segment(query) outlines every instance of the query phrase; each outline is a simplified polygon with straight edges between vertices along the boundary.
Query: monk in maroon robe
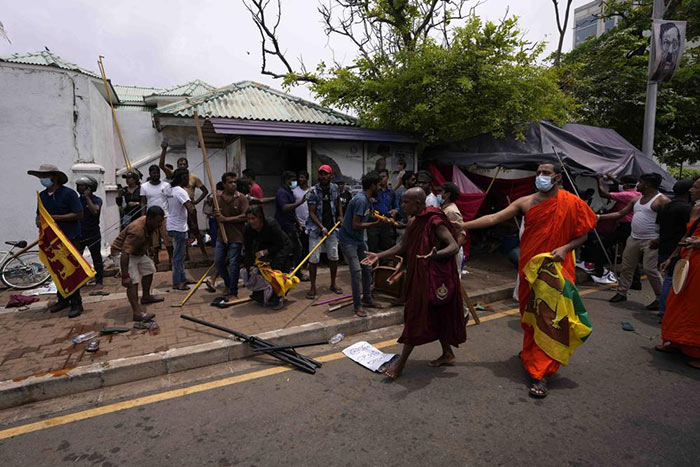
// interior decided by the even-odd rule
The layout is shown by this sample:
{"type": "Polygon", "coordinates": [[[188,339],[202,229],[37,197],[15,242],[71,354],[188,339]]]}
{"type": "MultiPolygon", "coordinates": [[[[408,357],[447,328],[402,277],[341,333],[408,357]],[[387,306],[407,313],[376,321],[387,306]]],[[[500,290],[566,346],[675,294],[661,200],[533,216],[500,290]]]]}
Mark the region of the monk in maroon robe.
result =
{"type": "Polygon", "coordinates": [[[400,243],[390,249],[380,253],[368,253],[362,264],[371,266],[381,259],[401,255],[405,257],[406,271],[406,283],[404,319],[404,329],[398,341],[404,345],[400,358],[384,372],[388,377],[397,378],[401,373],[411,352],[415,346],[439,340],[442,347],[442,356],[430,362],[430,366],[453,365],[456,359],[451,347],[466,342],[466,327],[459,278],[454,257],[459,250],[450,221],[440,209],[425,206],[425,194],[421,188],[413,188],[406,191],[402,198],[402,208],[407,215],[414,217],[400,243]]]}

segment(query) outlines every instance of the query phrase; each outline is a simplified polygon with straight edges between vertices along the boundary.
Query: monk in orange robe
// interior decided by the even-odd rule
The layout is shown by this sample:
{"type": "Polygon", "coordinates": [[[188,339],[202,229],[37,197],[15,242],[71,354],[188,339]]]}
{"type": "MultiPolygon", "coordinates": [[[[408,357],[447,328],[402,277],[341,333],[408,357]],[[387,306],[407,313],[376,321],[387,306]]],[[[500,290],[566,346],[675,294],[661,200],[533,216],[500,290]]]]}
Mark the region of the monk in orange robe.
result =
{"type": "Polygon", "coordinates": [[[666,310],[662,322],[662,339],[665,344],[656,345],[657,350],[671,353],[680,352],[690,357],[689,365],[700,370],[700,204],[700,179],[697,178],[689,192],[691,199],[695,203],[688,226],[688,236],[681,242],[687,246],[678,246],[670,258],[661,265],[662,272],[667,269],[676,255],[689,261],[688,273],[683,287],[678,295],[671,289],[666,304],[666,310]]]}
{"type": "Polygon", "coordinates": [[[398,360],[390,365],[384,373],[392,379],[399,377],[414,347],[439,340],[442,348],[442,356],[430,362],[430,366],[454,365],[456,358],[451,348],[466,342],[466,328],[457,266],[454,258],[459,249],[453,227],[445,214],[440,209],[425,206],[426,194],[421,188],[415,187],[405,191],[401,202],[403,211],[409,216],[413,216],[400,243],[381,253],[368,253],[362,264],[370,267],[382,258],[391,258],[396,255],[404,255],[406,264],[406,284],[404,318],[404,329],[398,341],[404,345],[398,360]]]}
{"type": "MultiPolygon", "coordinates": [[[[501,211],[472,221],[462,223],[461,227],[467,229],[479,229],[491,227],[509,220],[519,215],[524,215],[524,229],[520,243],[521,253],[519,264],[520,279],[519,298],[521,316],[525,312],[531,293],[530,285],[523,275],[523,270],[532,257],[542,253],[551,253],[556,261],[563,262],[563,276],[572,283],[575,283],[575,267],[573,251],[587,240],[588,232],[594,228],[596,223],[596,216],[587,204],[576,196],[560,188],[562,180],[562,169],[560,163],[544,162],[538,165],[536,176],[536,185],[537,191],[533,194],[520,198],[501,211]]],[[[534,329],[528,325],[521,323],[524,333],[523,348],[520,355],[524,367],[533,380],[529,390],[533,397],[543,397],[547,395],[546,377],[552,375],[558,370],[560,363],[553,359],[537,346],[534,339],[534,329]]]]}

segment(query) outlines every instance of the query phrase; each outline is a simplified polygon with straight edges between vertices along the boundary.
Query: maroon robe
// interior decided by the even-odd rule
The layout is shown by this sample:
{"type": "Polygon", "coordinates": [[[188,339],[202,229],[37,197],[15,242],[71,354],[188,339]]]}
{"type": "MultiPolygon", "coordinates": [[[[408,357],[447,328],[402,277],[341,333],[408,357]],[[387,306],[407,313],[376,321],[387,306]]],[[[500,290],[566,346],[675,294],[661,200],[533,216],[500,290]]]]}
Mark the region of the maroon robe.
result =
{"type": "Polygon", "coordinates": [[[418,259],[416,255],[427,255],[435,245],[439,251],[443,246],[436,234],[437,227],[444,224],[453,235],[453,227],[444,213],[437,208],[427,207],[421,214],[417,215],[406,231],[404,237],[407,247],[405,254],[406,273],[405,292],[404,329],[398,342],[413,345],[420,345],[438,340],[444,341],[455,347],[466,341],[466,331],[459,277],[454,257],[445,258],[437,261],[449,263],[450,267],[448,280],[452,282],[454,289],[452,296],[445,304],[436,306],[431,303],[428,294],[430,275],[428,264],[432,260],[418,259]]]}

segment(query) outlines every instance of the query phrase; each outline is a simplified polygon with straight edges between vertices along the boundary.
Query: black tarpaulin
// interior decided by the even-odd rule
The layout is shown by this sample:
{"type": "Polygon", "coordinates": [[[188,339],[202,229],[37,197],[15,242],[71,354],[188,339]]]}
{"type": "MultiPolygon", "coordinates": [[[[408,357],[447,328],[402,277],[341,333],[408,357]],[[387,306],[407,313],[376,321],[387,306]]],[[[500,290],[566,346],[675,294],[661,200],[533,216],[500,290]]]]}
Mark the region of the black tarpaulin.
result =
{"type": "Polygon", "coordinates": [[[489,134],[481,135],[459,143],[427,148],[423,159],[441,164],[455,164],[463,168],[474,166],[482,168],[491,168],[499,166],[509,169],[535,170],[538,163],[545,160],[557,160],[552,147],[559,153],[568,169],[575,175],[590,175],[611,173],[617,177],[624,175],[640,176],[644,173],[654,172],[663,175],[662,190],[671,191],[675,180],[655,161],[647,157],[614,130],[578,124],[567,124],[560,128],[550,122],[544,121],[530,125],[524,133],[524,138],[518,139],[512,136],[497,138],[489,134]]]}

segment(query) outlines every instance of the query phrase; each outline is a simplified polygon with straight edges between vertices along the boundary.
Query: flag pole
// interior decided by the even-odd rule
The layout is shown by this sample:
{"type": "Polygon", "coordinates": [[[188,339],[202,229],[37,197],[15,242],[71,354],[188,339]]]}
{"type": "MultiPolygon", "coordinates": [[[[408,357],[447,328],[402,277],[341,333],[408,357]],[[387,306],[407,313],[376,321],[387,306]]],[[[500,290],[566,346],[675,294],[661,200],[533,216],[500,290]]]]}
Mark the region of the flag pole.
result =
{"type": "Polygon", "coordinates": [[[492,178],[489,185],[488,185],[487,189],[484,193],[485,196],[488,195],[488,194],[494,183],[502,168],[501,166],[498,166],[497,169],[492,178]]]}
{"type": "MultiPolygon", "coordinates": [[[[580,195],[574,182],[566,167],[563,162],[561,157],[554,146],[552,146],[553,151],[557,158],[573,189],[576,196],[580,198],[580,195]]],[[[601,238],[595,226],[593,231],[598,241],[599,245],[602,250],[611,269],[611,271],[615,269],[615,267],[606,250],[603,243],[601,238]]]]}
{"type": "Polygon", "coordinates": [[[333,232],[341,223],[339,220],[328,233],[326,236],[322,238],[319,242],[308,254],[300,263],[289,275],[292,278],[305,263],[310,257],[323,243],[333,232]]]}
{"type": "MultiPolygon", "coordinates": [[[[208,179],[210,184],[215,212],[220,212],[220,209],[216,192],[216,186],[213,181],[211,170],[209,162],[205,143],[199,120],[198,110],[194,110],[194,121],[203,156],[203,160],[208,179]]],[[[219,227],[219,231],[224,242],[224,243],[228,243],[228,241],[223,223],[217,220],[219,227]]]]}
{"type": "Polygon", "coordinates": [[[114,124],[120,144],[125,163],[127,170],[131,170],[132,168],[127,153],[126,149],[117,119],[116,114],[113,103],[111,92],[110,92],[103,63],[103,56],[99,56],[98,63],[100,69],[101,75],[110,106],[114,124]]]}

